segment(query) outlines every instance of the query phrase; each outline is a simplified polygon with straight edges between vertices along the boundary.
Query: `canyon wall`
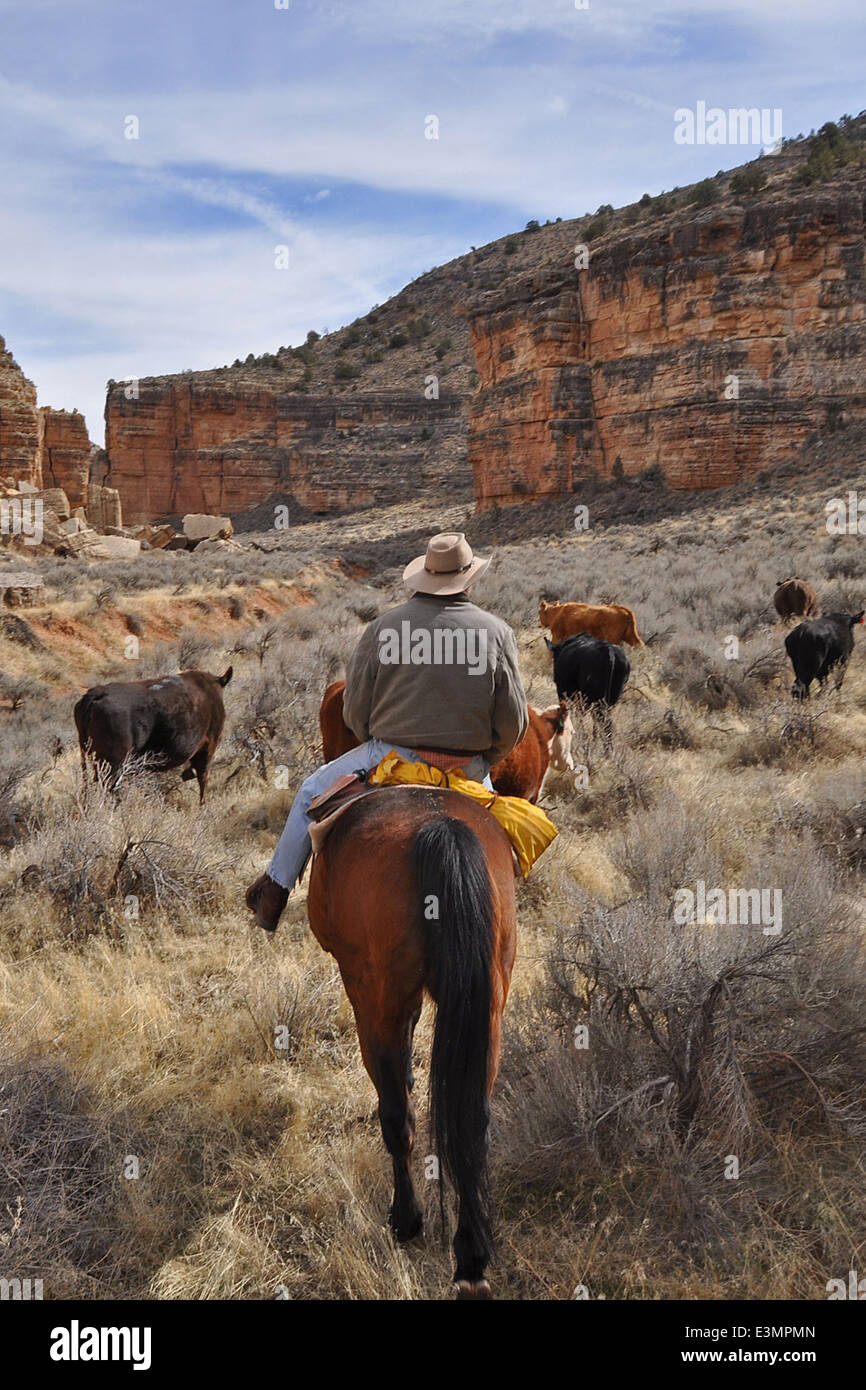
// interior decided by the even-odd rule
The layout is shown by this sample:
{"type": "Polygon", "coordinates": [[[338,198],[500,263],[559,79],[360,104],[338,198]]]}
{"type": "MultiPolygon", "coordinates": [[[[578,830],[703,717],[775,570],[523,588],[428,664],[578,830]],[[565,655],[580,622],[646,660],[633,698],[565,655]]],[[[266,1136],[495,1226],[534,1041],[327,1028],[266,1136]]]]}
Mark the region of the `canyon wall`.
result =
{"type": "Polygon", "coordinates": [[[682,215],[644,230],[621,231],[591,247],[588,268],[576,271],[573,259],[522,275],[466,304],[472,343],[481,383],[470,404],[468,447],[479,508],[574,491],[588,474],[626,477],[656,466],[673,488],[705,488],[728,484],[781,462],[800,448],[808,434],[866,416],[866,285],[864,277],[864,187],[862,182],[812,195],[787,196],[682,215]]]}
{"type": "Polygon", "coordinates": [[[83,506],[90,467],[91,445],[84,416],[77,411],[55,410],[49,407],[39,407],[40,431],[39,452],[42,487],[62,487],[73,507],[83,506]]]}
{"type": "Polygon", "coordinates": [[[588,476],[628,477],[656,468],[674,489],[728,485],[786,461],[814,431],[830,431],[866,415],[866,277],[864,273],[865,166],[857,160],[814,192],[803,192],[798,172],[806,147],[796,147],[758,165],[769,184],[746,205],[734,191],[732,172],[712,180],[715,204],[698,210],[688,190],[677,190],[680,204],[645,207],[646,199],[608,216],[529,227],[429,272],[349,326],[227,367],[108,385],[105,451],[91,451],[83,416],[37,407],[36,392],[0,341],[0,474],[41,486],[61,486],[78,506],[87,480],[120,490],[126,520],[134,524],[196,512],[237,515],[275,494],[296,501],[298,513],[326,514],[422,496],[435,503],[466,497],[471,468],[478,508],[577,491],[588,476]],[[586,237],[590,254],[586,269],[574,268],[574,246],[586,237]]]}
{"type": "Polygon", "coordinates": [[[56,410],[38,406],[35,386],[24,375],[0,336],[0,477],[26,482],[37,488],[61,487],[74,507],[82,505],[90,466],[91,446],[84,417],[77,411],[56,410]]]}
{"type": "Polygon", "coordinates": [[[4,339],[0,336],[0,478],[10,477],[27,482],[37,487],[41,486],[40,465],[41,422],[37,407],[36,387],[23,374],[11,353],[7,351],[4,339]]]}
{"type": "Polygon", "coordinates": [[[121,492],[125,519],[131,523],[193,511],[234,515],[274,493],[290,494],[303,508],[319,514],[377,503],[389,503],[426,492],[447,493],[451,481],[466,478],[466,409],[461,395],[443,391],[439,400],[427,400],[421,390],[315,396],[240,382],[235,375],[214,373],[143,379],[134,391],[122,383],[110,383],[106,406],[106,450],[109,462],[104,481],[121,492]]]}

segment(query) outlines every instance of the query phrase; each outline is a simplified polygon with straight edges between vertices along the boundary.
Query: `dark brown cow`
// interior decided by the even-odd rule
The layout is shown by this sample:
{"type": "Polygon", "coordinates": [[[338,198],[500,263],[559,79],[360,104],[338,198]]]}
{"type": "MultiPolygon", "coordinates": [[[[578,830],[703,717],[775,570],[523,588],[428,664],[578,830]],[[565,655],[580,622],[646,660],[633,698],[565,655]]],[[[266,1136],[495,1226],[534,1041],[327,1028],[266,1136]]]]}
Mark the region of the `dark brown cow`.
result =
{"type": "Polygon", "coordinates": [[[74,712],[86,785],[87,755],[110,770],[110,788],[115,789],[121,780],[124,761],[130,756],[152,755],[155,768],[167,771],[188,762],[181,780],[198,779],[200,803],[204,803],[209,766],[221,738],[225,717],[222,691],[232,677],[232,666],[220,677],[196,670],[150,680],[115,682],[91,688],[75,705],[74,712]]]}
{"type": "Polygon", "coordinates": [[[779,581],[773,600],[777,614],[783,619],[795,617],[812,617],[818,614],[819,602],[817,593],[810,584],[797,578],[790,578],[784,581],[779,581]]]}
{"type": "MultiPolygon", "coordinates": [[[[562,704],[540,712],[529,707],[529,727],[525,736],[507,757],[491,769],[491,777],[495,790],[501,794],[518,796],[535,803],[539,797],[549,766],[558,771],[572,770],[574,765],[570,749],[573,729],[567,708],[562,704]]],[[[340,680],[328,686],[322,699],[319,715],[324,758],[327,763],[358,746],[359,741],[345,723],[342,715],[345,681],[340,680]]]]}

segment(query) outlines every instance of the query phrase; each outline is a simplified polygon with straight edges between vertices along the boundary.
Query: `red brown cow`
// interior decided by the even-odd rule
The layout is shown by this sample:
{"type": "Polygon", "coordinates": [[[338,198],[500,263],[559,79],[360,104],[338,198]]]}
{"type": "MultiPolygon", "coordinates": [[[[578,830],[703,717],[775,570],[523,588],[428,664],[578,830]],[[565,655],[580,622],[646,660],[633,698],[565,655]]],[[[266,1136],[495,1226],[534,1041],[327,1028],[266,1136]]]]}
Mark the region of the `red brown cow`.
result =
{"type": "MultiPolygon", "coordinates": [[[[540,712],[529,706],[529,727],[525,736],[506,758],[491,769],[491,777],[495,790],[501,794],[519,796],[534,803],[538,800],[549,767],[565,772],[574,768],[571,750],[573,728],[566,706],[561,704],[540,712]]],[[[342,715],[345,681],[340,680],[328,686],[322,700],[319,714],[324,760],[328,762],[357,746],[359,741],[345,723],[342,715]]]]}
{"type": "Polygon", "coordinates": [[[221,738],[225,717],[222,691],[233,675],[231,667],[220,677],[194,670],[150,680],[111,683],[89,689],[75,705],[74,712],[86,785],[86,757],[108,766],[112,790],[119,784],[127,757],[150,754],[157,770],[168,770],[189,762],[181,780],[198,779],[200,803],[204,803],[209,766],[221,738]]]}
{"type": "Polygon", "coordinates": [[[549,603],[542,600],[539,607],[539,621],[541,626],[549,629],[554,643],[558,643],[573,635],[586,633],[600,640],[615,644],[627,643],[636,647],[645,646],[637,631],[635,613],[625,605],[591,605],[578,602],[560,603],[549,603]]]}
{"type": "Polygon", "coordinates": [[[773,600],[777,614],[783,619],[795,617],[804,618],[814,617],[819,612],[819,600],[815,589],[808,583],[797,578],[790,578],[784,581],[779,581],[773,600]]]}
{"type": "Polygon", "coordinates": [[[522,797],[535,804],[540,796],[549,766],[560,772],[573,770],[574,766],[571,750],[573,728],[567,706],[563,703],[540,712],[529,706],[529,727],[526,734],[508,756],[491,769],[491,779],[498,794],[522,797]]]}

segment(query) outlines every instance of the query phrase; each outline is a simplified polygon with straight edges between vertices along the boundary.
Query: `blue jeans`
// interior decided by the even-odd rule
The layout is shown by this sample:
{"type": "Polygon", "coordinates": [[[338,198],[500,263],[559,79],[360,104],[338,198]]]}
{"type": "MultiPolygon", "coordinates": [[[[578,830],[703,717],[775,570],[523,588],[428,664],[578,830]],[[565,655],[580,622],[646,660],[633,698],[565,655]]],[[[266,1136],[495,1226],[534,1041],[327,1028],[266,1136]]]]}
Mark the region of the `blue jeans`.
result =
{"type": "MultiPolygon", "coordinates": [[[[424,761],[417,752],[382,740],[371,740],[322,766],[305,780],[296,795],[284,828],[267,871],[269,877],[290,891],[300,878],[311,852],[308,809],[313,799],[328,788],[342,775],[374,769],[389,751],[396,751],[402,758],[415,762],[424,761]]],[[[492,790],[488,764],[480,753],[466,764],[466,773],[470,780],[479,781],[492,790]]]]}

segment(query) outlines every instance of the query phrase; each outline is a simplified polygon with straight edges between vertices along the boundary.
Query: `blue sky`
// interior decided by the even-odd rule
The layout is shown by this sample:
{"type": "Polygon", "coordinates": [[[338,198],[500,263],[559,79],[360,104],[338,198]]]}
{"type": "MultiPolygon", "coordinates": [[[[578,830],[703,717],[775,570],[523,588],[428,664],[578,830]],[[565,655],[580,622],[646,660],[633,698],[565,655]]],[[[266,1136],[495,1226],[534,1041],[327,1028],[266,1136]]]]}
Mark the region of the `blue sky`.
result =
{"type": "Polygon", "coordinates": [[[866,5],[850,0],[590,0],[585,10],[569,0],[292,0],[284,10],[262,0],[0,0],[0,332],[47,405],[84,410],[92,438],[101,440],[105,380],[217,365],[303,339],[308,329],[336,328],[385,299],[422,271],[537,218],[577,216],[607,201],[615,206],[740,163],[758,149],[676,145],[673,110],[705,101],[711,106],[781,108],[786,136],[865,107],[866,5]],[[276,245],[289,246],[289,270],[274,268],[276,245]],[[425,118],[439,119],[439,140],[425,140],[425,118]],[[124,138],[129,115],[139,122],[139,139],[124,138]]]}

